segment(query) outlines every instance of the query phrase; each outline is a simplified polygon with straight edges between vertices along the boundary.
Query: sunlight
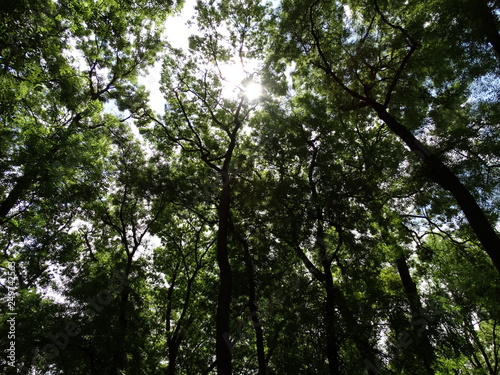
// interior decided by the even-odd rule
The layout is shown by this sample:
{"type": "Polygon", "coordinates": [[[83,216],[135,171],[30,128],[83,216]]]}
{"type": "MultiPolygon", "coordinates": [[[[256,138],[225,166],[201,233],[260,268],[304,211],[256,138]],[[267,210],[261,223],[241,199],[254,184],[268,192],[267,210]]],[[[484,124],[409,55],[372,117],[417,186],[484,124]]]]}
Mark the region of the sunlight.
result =
{"type": "Polygon", "coordinates": [[[262,88],[260,84],[252,79],[251,74],[245,71],[239,63],[231,63],[219,66],[223,80],[225,81],[227,85],[224,90],[224,96],[228,97],[242,94],[250,101],[256,101],[262,94],[262,88]]]}
{"type": "Polygon", "coordinates": [[[262,89],[261,85],[256,82],[252,81],[248,83],[244,89],[244,94],[247,98],[250,101],[258,100],[262,93],[262,89]]]}

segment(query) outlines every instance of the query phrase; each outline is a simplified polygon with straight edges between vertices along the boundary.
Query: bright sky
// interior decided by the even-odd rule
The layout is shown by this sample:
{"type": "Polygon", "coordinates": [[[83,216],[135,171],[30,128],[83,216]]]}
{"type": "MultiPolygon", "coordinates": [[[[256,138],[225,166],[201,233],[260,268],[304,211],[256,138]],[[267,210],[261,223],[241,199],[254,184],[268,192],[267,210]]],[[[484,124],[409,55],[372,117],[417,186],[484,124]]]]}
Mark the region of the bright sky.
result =
{"type": "MultiPolygon", "coordinates": [[[[195,15],[196,0],[186,0],[181,12],[175,16],[168,18],[165,25],[166,30],[164,35],[173,47],[187,50],[188,46],[188,37],[196,32],[194,27],[191,28],[185,24],[195,15]]],[[[148,74],[141,79],[139,83],[145,85],[150,94],[149,96],[151,108],[157,113],[164,114],[164,109],[165,101],[160,90],[160,79],[162,62],[158,61],[149,71],[148,74]]],[[[239,64],[231,64],[222,67],[223,74],[228,83],[227,87],[229,91],[238,91],[240,86],[241,81],[245,78],[246,74],[239,64]]],[[[259,85],[255,84],[249,84],[245,90],[245,95],[251,100],[256,99],[261,93],[261,89],[259,85]]],[[[246,68],[249,69],[253,68],[250,63],[246,68]]],[[[274,0],[273,3],[276,7],[278,1],[274,0]]]]}
{"type": "MultiPolygon", "coordinates": [[[[166,28],[165,34],[164,34],[173,47],[187,49],[188,45],[188,37],[194,32],[186,24],[187,21],[195,15],[195,10],[196,0],[185,0],[185,3],[180,13],[167,19],[165,28],[166,28]]],[[[166,103],[160,90],[160,80],[162,61],[160,60],[151,68],[146,76],[139,80],[139,83],[144,85],[150,93],[149,96],[151,108],[157,113],[163,113],[165,103],[166,103]]]]}

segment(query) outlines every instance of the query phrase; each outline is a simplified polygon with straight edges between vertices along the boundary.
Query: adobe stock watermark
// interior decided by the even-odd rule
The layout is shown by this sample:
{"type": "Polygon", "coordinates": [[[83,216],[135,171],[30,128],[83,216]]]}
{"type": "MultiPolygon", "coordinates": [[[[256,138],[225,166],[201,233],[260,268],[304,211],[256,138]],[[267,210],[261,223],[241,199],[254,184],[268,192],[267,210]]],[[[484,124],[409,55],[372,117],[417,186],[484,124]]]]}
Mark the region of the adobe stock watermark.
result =
{"type": "Polygon", "coordinates": [[[8,347],[4,351],[6,354],[6,362],[8,367],[16,367],[16,315],[17,317],[16,308],[16,293],[17,295],[16,286],[17,288],[15,273],[15,267],[13,262],[9,262],[7,269],[7,280],[6,284],[8,291],[6,300],[7,302],[7,310],[6,314],[8,317],[7,321],[8,327],[7,337],[8,347]]]}
{"type": "MultiPolygon", "coordinates": [[[[49,334],[47,338],[51,341],[41,349],[34,349],[32,352],[32,359],[31,364],[26,364],[19,369],[19,374],[28,374],[32,365],[36,365],[38,359],[42,357],[46,360],[51,360],[55,358],[69,345],[71,338],[76,337],[82,333],[80,323],[71,321],[65,325],[64,329],[58,332],[49,334]]],[[[111,278],[110,285],[106,288],[102,289],[92,298],[88,298],[86,301],[88,305],[85,315],[92,317],[96,316],[100,312],[113,301],[113,295],[122,291],[128,282],[125,276],[114,273],[111,278]]]]}

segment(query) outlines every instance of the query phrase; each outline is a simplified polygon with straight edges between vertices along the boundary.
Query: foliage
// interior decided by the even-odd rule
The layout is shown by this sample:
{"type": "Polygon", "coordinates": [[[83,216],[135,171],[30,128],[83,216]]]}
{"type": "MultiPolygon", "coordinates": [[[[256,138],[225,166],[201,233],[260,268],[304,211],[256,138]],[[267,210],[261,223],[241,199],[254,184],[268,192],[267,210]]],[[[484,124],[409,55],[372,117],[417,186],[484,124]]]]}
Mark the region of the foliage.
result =
{"type": "Polygon", "coordinates": [[[256,1],[197,1],[188,49],[173,49],[162,32],[181,2],[148,0],[24,0],[0,3],[0,249],[0,341],[4,374],[89,374],[500,374],[500,360],[499,189],[498,95],[500,43],[498,2],[435,0],[398,2],[381,0],[283,0],[279,4],[256,1]],[[148,88],[137,83],[152,65],[161,62],[161,92],[166,103],[164,112],[156,113],[149,107],[148,88]],[[261,95],[251,98],[248,88],[260,84],[261,95]]]}

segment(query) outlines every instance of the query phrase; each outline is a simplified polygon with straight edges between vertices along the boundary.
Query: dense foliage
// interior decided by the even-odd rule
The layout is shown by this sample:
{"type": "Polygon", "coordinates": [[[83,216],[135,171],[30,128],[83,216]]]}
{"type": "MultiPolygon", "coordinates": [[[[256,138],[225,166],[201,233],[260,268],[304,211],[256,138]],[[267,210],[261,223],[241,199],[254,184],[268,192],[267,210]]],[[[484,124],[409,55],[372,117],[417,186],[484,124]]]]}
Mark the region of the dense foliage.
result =
{"type": "Polygon", "coordinates": [[[183,2],[156,0],[0,0],[0,309],[1,366],[5,374],[407,374],[500,374],[500,139],[499,135],[500,67],[500,2],[481,0],[367,0],[197,1],[188,48],[172,48],[164,31],[171,15],[182,8],[183,2]],[[160,83],[165,110],[154,109],[141,79],[155,63],[162,65],[160,83]],[[249,94],[258,85],[261,91],[257,98],[249,94]]]}

